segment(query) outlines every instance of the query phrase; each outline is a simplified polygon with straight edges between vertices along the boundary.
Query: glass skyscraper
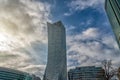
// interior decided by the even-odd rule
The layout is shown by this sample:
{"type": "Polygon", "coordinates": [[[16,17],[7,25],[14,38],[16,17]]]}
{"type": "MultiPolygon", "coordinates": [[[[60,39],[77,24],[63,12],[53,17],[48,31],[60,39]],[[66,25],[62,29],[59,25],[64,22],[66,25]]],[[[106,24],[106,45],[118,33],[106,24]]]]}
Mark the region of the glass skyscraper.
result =
{"type": "Polygon", "coordinates": [[[51,24],[52,23],[47,23],[48,29],[48,57],[47,61],[48,60],[44,76],[44,79],[42,80],[67,80],[67,71],[66,56],[66,37],[65,28],[61,21],[58,21],[58,22],[51,24]]]}
{"type": "Polygon", "coordinates": [[[120,0],[106,0],[105,3],[105,9],[106,11],[110,22],[114,33],[116,37],[117,42],[119,46],[120,49],[120,0]]]}
{"type": "Polygon", "coordinates": [[[74,69],[70,69],[68,72],[68,80],[105,80],[104,74],[104,70],[100,67],[91,66],[87,66],[85,67],[77,67],[74,69]]]}

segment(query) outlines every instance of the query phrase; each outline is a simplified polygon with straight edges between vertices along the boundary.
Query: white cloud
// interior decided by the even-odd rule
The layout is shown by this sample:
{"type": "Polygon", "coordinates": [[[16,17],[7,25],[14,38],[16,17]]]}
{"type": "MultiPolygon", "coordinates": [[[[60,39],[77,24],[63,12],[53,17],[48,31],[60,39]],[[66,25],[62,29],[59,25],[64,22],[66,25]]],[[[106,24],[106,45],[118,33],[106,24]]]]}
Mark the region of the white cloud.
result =
{"type": "Polygon", "coordinates": [[[98,37],[99,33],[98,35],[98,30],[95,28],[90,28],[87,30],[82,32],[83,38],[94,38],[98,37]]]}
{"type": "Polygon", "coordinates": [[[101,33],[99,29],[95,28],[89,28],[81,33],[74,35],[68,35],[67,38],[67,43],[68,51],[67,49],[68,59],[68,67],[71,68],[69,67],[82,66],[88,66],[92,65],[91,66],[95,65],[99,66],[100,65],[100,61],[105,59],[109,59],[113,60],[114,65],[118,65],[119,63],[120,62],[116,59],[119,55],[120,57],[119,52],[120,54],[116,41],[113,36],[106,34],[101,33]]]}
{"type": "MultiPolygon", "coordinates": [[[[88,39],[94,39],[100,36],[99,35],[98,31],[99,33],[98,29],[94,28],[90,28],[86,30],[79,34],[75,36],[69,37],[70,39],[67,40],[70,41],[68,40],[72,41],[72,37],[73,38],[78,41],[81,40],[88,40],[86,39],[90,40],[88,39]]],[[[74,40],[73,39],[73,41],[74,41],[74,40]]]]}
{"type": "Polygon", "coordinates": [[[89,7],[93,7],[94,8],[98,7],[105,2],[103,1],[105,0],[73,0],[70,4],[69,6],[74,9],[77,10],[83,10],[89,7]]]}
{"type": "Polygon", "coordinates": [[[72,10],[71,12],[64,13],[64,16],[71,16],[69,15],[73,14],[72,10]]]}
{"type": "Polygon", "coordinates": [[[0,66],[4,66],[17,69],[23,69],[24,67],[24,71],[37,73],[37,74],[41,72],[36,70],[35,71],[30,71],[25,67],[32,66],[32,70],[36,69],[36,67],[42,68],[37,65],[45,65],[47,52],[46,48],[47,48],[46,22],[49,21],[50,9],[50,4],[49,4],[45,2],[44,3],[39,1],[33,0],[0,0],[0,39],[0,60],[1,60],[0,66]],[[2,62],[1,61],[4,61],[4,63],[2,62]]]}
{"type": "Polygon", "coordinates": [[[91,18],[85,21],[83,21],[79,24],[82,26],[90,26],[88,25],[93,24],[93,18],[91,18]]]}
{"type": "Polygon", "coordinates": [[[102,10],[98,8],[101,8],[101,6],[104,6],[104,0],[72,0],[69,4],[68,2],[69,12],[64,13],[65,16],[69,16],[73,14],[75,11],[79,11],[84,10],[90,7],[95,9],[99,9],[100,12],[102,10]]]}

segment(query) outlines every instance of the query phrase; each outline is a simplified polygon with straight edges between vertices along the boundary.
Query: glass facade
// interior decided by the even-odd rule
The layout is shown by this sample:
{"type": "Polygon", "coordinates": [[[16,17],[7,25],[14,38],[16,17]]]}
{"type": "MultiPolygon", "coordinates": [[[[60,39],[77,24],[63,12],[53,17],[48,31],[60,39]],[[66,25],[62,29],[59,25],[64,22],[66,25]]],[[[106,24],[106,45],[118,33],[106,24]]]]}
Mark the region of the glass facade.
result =
{"type": "Polygon", "coordinates": [[[105,5],[105,9],[106,11],[110,22],[114,33],[116,37],[117,42],[119,46],[120,49],[120,0],[106,0],[105,5]]]}
{"type": "Polygon", "coordinates": [[[46,68],[43,80],[67,80],[67,71],[66,56],[66,35],[65,28],[61,21],[58,21],[58,22],[51,24],[52,23],[47,23],[48,29],[48,59],[46,68]]]}
{"type": "Polygon", "coordinates": [[[105,80],[104,77],[104,70],[100,67],[88,66],[86,67],[78,67],[74,69],[69,70],[68,75],[68,79],[71,80],[105,80]]]}
{"type": "Polygon", "coordinates": [[[31,76],[27,73],[26,73],[19,71],[6,68],[0,68],[0,80],[32,80],[32,76],[31,76]]]}

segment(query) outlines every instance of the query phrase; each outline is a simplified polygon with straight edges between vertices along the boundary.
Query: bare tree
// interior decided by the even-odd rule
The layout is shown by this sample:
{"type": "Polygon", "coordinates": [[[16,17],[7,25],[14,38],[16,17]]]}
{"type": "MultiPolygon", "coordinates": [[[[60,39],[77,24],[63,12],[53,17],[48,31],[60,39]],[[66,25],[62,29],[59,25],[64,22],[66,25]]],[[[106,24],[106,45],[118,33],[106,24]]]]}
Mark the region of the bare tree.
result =
{"type": "Polygon", "coordinates": [[[105,80],[110,80],[113,76],[117,74],[117,69],[114,69],[112,63],[112,61],[110,60],[103,60],[102,63],[103,68],[105,72],[105,80]]]}

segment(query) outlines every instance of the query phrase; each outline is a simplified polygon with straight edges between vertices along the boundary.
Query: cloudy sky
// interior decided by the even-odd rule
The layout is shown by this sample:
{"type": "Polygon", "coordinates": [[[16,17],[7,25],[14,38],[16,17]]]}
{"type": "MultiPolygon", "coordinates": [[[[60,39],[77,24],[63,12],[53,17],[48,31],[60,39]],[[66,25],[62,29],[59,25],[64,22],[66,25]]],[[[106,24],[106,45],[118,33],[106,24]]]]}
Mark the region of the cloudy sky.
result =
{"type": "Polygon", "coordinates": [[[65,26],[67,35],[66,34],[67,41],[66,39],[67,45],[67,61],[68,69],[73,68],[76,66],[83,66],[94,65],[98,66],[100,65],[100,61],[106,59],[110,59],[112,60],[114,65],[119,66],[119,60],[120,55],[118,47],[108,19],[107,18],[104,8],[104,0],[0,0],[0,66],[3,67],[7,67],[24,71],[31,73],[33,73],[39,76],[42,76],[46,65],[47,59],[47,27],[46,22],[55,22],[59,20],[61,20],[65,26]]]}

